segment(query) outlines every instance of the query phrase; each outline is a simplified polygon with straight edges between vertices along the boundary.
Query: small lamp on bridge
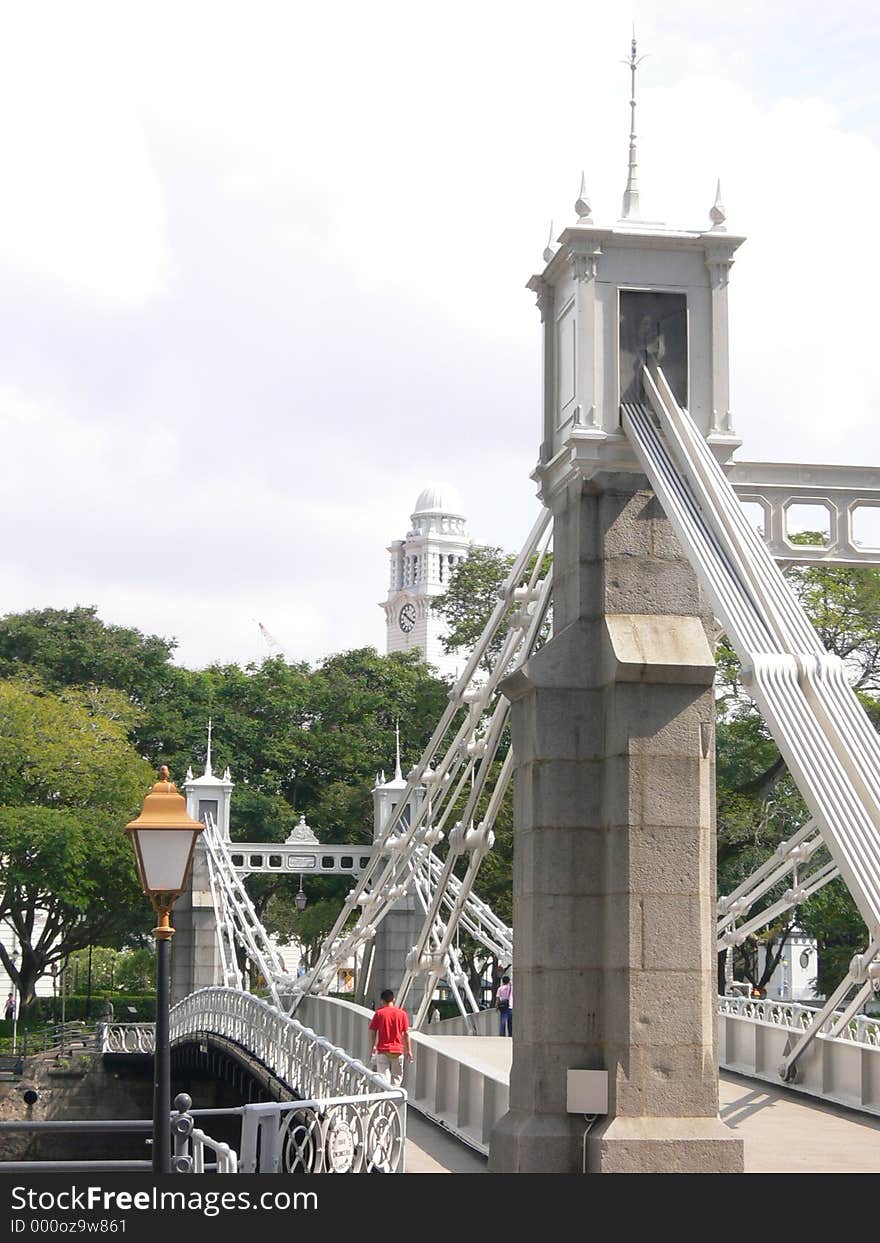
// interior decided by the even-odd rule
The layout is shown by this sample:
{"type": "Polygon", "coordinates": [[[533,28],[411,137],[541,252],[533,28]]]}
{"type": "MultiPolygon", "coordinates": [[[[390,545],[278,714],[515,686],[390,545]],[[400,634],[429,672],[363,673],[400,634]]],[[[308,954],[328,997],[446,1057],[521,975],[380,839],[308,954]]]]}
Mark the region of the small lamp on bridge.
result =
{"type": "Polygon", "coordinates": [[[298,912],[302,912],[305,908],[307,904],[307,896],[303,888],[303,881],[302,874],[300,874],[300,882],[299,889],[294,898],[295,906],[298,912]]]}
{"type": "Polygon", "coordinates": [[[154,1055],[153,1173],[169,1173],[171,1156],[170,1112],[169,965],[169,947],[174,931],[170,923],[170,908],[187,884],[195,843],[204,826],[188,815],[184,798],[171,781],[168,768],[164,765],[159,772],[159,780],[146,796],[140,815],[126,826],[136,857],[138,876],[144,893],[149,897],[158,916],[157,926],[152,930],[157,943],[157,995],[154,1055]]]}

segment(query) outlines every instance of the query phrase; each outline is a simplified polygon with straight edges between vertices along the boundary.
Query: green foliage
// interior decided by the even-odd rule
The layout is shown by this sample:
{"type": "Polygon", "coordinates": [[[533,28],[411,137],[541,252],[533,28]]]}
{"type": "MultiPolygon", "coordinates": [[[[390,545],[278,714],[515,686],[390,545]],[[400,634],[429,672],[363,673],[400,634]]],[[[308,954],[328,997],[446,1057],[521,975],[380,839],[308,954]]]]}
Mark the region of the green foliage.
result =
{"type": "Polygon", "coordinates": [[[0,946],[0,960],[19,990],[24,1007],[33,1003],[36,980],[55,962],[83,946],[126,937],[143,917],[143,901],[136,883],[131,849],[121,829],[138,808],[152,774],[127,741],[126,727],[133,720],[129,700],[117,690],[104,688],[90,692],[71,688],[54,695],[32,677],[27,684],[17,681],[0,682],[0,918],[14,929],[20,948],[20,961],[14,965],[5,947],[0,946]]]}
{"type": "Polygon", "coordinates": [[[846,973],[852,956],[865,948],[867,938],[864,924],[842,879],[837,878],[814,895],[799,909],[798,920],[800,926],[817,940],[819,963],[818,990],[827,996],[831,993],[846,973]]]}
{"type": "Polygon", "coordinates": [[[163,684],[175,642],[144,635],[136,629],[104,624],[97,616],[96,607],[77,607],[71,610],[43,609],[8,615],[0,620],[0,678],[16,677],[24,670],[37,670],[48,688],[57,691],[73,686],[101,686],[121,691],[135,703],[143,705],[152,699],[163,684]]]}
{"type": "Polygon", "coordinates": [[[266,923],[272,930],[281,944],[297,944],[307,967],[314,965],[323,942],[332,929],[339,914],[342,901],[351,886],[351,880],[331,877],[311,877],[305,882],[308,901],[306,908],[301,912],[296,909],[293,899],[299,882],[293,878],[286,878],[278,883],[268,902],[265,912],[266,923]]]}
{"type": "MultiPolygon", "coordinates": [[[[718,891],[728,894],[810,815],[753,701],[742,685],[739,661],[725,636],[718,644],[717,796],[718,800],[718,891]]],[[[788,567],[785,575],[817,630],[826,649],[843,660],[851,682],[876,725],[880,717],[880,571],[868,568],[830,568],[818,564],[788,567]]],[[[839,983],[853,954],[866,945],[866,929],[843,882],[837,880],[820,891],[795,913],[800,926],[816,937],[820,948],[819,991],[828,994],[839,983]]],[[[757,945],[762,942],[778,949],[787,924],[773,925],[742,948],[742,965],[750,979],[755,968],[757,945]]],[[[752,910],[755,914],[780,896],[788,882],[768,892],[752,910]]],[[[810,545],[825,543],[825,537],[816,532],[802,532],[792,542],[810,545]]],[[[813,857],[816,864],[828,857],[824,851],[813,857]]]]}
{"type": "MultiPolygon", "coordinates": [[[[498,591],[508,578],[516,560],[514,555],[504,553],[498,547],[478,546],[473,548],[465,559],[457,565],[450,578],[446,593],[434,600],[433,609],[445,619],[449,632],[444,641],[446,652],[469,651],[475,647],[498,602],[498,591]]],[[[504,628],[500,628],[491,642],[482,662],[484,668],[490,669],[501,649],[505,636],[504,628]]],[[[540,577],[546,576],[552,562],[552,556],[547,555],[542,562],[540,577]]],[[[511,605],[507,612],[507,617],[517,610],[518,605],[511,605]]],[[[529,565],[530,572],[534,570],[537,558],[533,557],[529,565]]]]}
{"type": "Polygon", "coordinates": [[[100,809],[125,813],[136,809],[150,778],[150,770],[139,760],[126,739],[126,718],[130,718],[127,702],[118,692],[106,690],[91,695],[70,689],[57,696],[32,684],[9,681],[0,682],[0,804],[100,809]]]}
{"type": "MultiPolygon", "coordinates": [[[[93,1023],[101,1020],[103,994],[93,994],[89,1005],[89,998],[84,995],[65,996],[63,1011],[60,994],[56,997],[38,997],[28,1012],[28,1022],[31,1026],[56,1022],[60,1022],[63,1014],[66,1022],[87,1020],[93,1023]]],[[[154,979],[151,992],[114,993],[109,996],[113,1009],[113,1021],[122,1023],[129,1022],[155,1022],[156,999],[154,979]]]]}
{"type": "MultiPolygon", "coordinates": [[[[153,949],[144,946],[126,950],[117,955],[114,965],[111,990],[103,990],[127,994],[148,994],[155,984],[156,972],[155,955],[153,949]]],[[[122,1017],[117,1012],[117,1018],[122,1017]]]]}
{"type": "MultiPolygon", "coordinates": [[[[91,958],[91,996],[100,999],[104,995],[112,997],[117,994],[149,993],[155,982],[155,956],[152,948],[146,945],[122,950],[106,946],[97,945],[71,953],[65,961],[66,987],[69,993],[76,995],[87,992],[89,977],[89,963],[91,958]]],[[[147,921],[141,920],[142,926],[146,929],[147,921]]],[[[137,911],[143,912],[143,901],[137,911]]],[[[61,988],[61,976],[57,985],[61,988]]]]}
{"type": "MultiPolygon", "coordinates": [[[[229,765],[235,782],[232,834],[237,840],[284,841],[303,812],[325,842],[369,842],[373,838],[371,789],[378,771],[393,764],[396,722],[400,724],[404,766],[417,760],[446,704],[447,688],[414,653],[381,656],[370,647],[330,657],[316,668],[275,658],[243,668],[233,664],[192,671],[171,665],[173,642],[101,622],[94,608],[43,610],[0,618],[0,672],[16,675],[0,692],[0,803],[58,809],[80,807],[89,812],[83,832],[91,832],[97,808],[116,813],[116,833],[137,809],[158,765],[166,762],[178,784],[191,764],[197,772],[205,753],[207,718],[213,717],[213,763],[218,771],[229,765]]],[[[252,877],[247,884],[270,929],[283,902],[269,903],[276,891],[292,904],[291,885],[282,878],[252,877]]],[[[76,906],[76,940],[41,961],[43,970],[61,954],[91,942],[122,943],[123,917],[107,937],[98,931],[109,926],[103,913],[92,933],[84,931],[81,908],[76,906]]],[[[144,925],[144,901],[137,894],[135,910],[119,905],[131,918],[128,940],[144,925]]],[[[59,908],[70,909],[70,885],[65,886],[59,908]]],[[[131,867],[131,851],[122,838],[124,866],[131,867]]],[[[103,884],[103,893],[115,893],[115,881],[103,884]]],[[[93,848],[91,839],[81,847],[84,859],[93,848]]],[[[307,921],[314,923],[317,899],[307,921]]],[[[132,896],[124,884],[118,893],[132,896]]]]}
{"type": "Polygon", "coordinates": [[[132,851],[122,830],[125,820],[109,812],[87,808],[5,807],[0,807],[0,918],[15,931],[22,959],[14,965],[4,946],[0,945],[0,960],[18,989],[24,1006],[32,1002],[36,982],[53,963],[86,946],[128,939],[134,930],[145,925],[148,910],[136,880],[132,851]],[[38,912],[45,917],[41,926],[37,921],[38,912]]]}
{"type": "MultiPolygon", "coordinates": [[[[473,649],[498,602],[498,590],[510,573],[515,560],[514,555],[504,554],[499,547],[476,546],[456,568],[450,578],[446,593],[434,601],[433,609],[444,617],[449,633],[443,644],[447,652],[473,649]]],[[[502,636],[495,638],[490,656],[494,658],[500,649],[502,636]]],[[[486,660],[487,667],[491,667],[491,660],[486,660]]]]}

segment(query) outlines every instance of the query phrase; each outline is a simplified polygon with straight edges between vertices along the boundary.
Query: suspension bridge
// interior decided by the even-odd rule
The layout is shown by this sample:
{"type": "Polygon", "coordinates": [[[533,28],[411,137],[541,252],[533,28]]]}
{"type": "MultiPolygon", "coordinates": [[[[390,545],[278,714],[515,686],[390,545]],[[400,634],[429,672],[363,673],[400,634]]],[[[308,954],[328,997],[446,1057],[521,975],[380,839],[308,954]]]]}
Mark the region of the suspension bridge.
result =
{"type": "MultiPolygon", "coordinates": [[[[621,218],[599,226],[583,183],[576,218],[544,252],[545,268],[529,281],[542,316],[543,434],[535,473],[540,510],[426,748],[410,772],[376,784],[373,845],[325,848],[304,822],[285,843],[233,843],[229,831],[230,774],[186,778],[189,813],[204,821],[190,892],[176,911],[172,1040],[211,1067],[231,1057],[274,1098],[242,1106],[239,1170],[398,1171],[405,1165],[405,1100],[368,1068],[368,999],[389,984],[412,1015],[416,1056],[408,1102],[503,1171],[742,1171],[742,1134],[722,1119],[752,1110],[735,1095],[719,1099],[719,1068],[755,1080],[755,1095],[798,1093],[804,1110],[842,1106],[880,1117],[880,1024],[861,1013],[880,980],[880,743],[839,659],[827,653],[781,572],[783,564],[880,565],[880,551],[856,543],[856,518],[880,504],[880,469],[739,462],[729,399],[728,284],[740,237],[728,233],[719,187],[706,229],[677,229],[639,219],[633,41],[630,162],[621,218]],[[723,629],[741,661],[744,679],[809,809],[809,818],[747,879],[715,903],[713,643],[723,629]],[[816,1007],[716,994],[716,961],[840,876],[865,922],[865,942],[832,995],[816,1007]],[[285,872],[351,876],[337,921],[307,974],[292,979],[248,897],[247,874],[285,872]],[[462,932],[495,963],[511,964],[516,986],[514,1039],[498,1038],[460,957],[462,932]],[[514,783],[514,920],[511,928],[479,896],[479,870],[493,848],[495,819],[514,783]],[[830,536],[816,547],[792,539],[792,508],[806,504],[825,514],[830,536]],[[359,962],[359,995],[351,1002],[332,997],[340,969],[359,962]],[[457,1005],[458,1018],[431,1023],[432,1002],[441,981],[457,1005]],[[245,988],[245,959],[265,982],[266,998],[253,998],[245,988]]],[[[149,1029],[113,1023],[103,1035],[106,1056],[134,1056],[149,1049],[149,1029]]],[[[209,1119],[193,1111],[189,1128],[202,1146],[180,1158],[203,1165],[209,1119]]]]}
{"type": "MultiPolygon", "coordinates": [[[[476,893],[480,865],[493,847],[493,825],[516,764],[506,689],[549,639],[553,604],[552,519],[544,508],[499,593],[499,600],[422,757],[405,779],[398,764],[393,781],[377,784],[373,847],[323,847],[303,821],[286,844],[234,843],[199,797],[215,782],[209,758],[204,777],[186,782],[192,813],[201,811],[206,826],[200,848],[210,891],[220,987],[194,991],[174,1011],[174,1039],[232,1042],[293,1092],[294,1099],[336,1101],[303,1128],[303,1107],[274,1111],[266,1168],[297,1168],[306,1149],[329,1150],[330,1117],[337,1159],[353,1169],[354,1153],[394,1170],[402,1164],[405,1130],[401,1101],[367,1067],[371,1009],[332,997],[339,969],[354,958],[360,961],[360,996],[388,982],[370,980],[383,934],[402,920],[413,942],[397,964],[398,1001],[412,1008],[417,1058],[408,1092],[411,1105],[477,1151],[489,1155],[494,1131],[509,1110],[515,1043],[495,1036],[495,1011],[481,1009],[461,962],[456,934],[461,929],[496,962],[518,965],[521,945],[476,893]],[[346,861],[354,882],[312,970],[293,980],[257,916],[242,879],[250,872],[302,869],[308,850],[312,867],[337,875],[346,861]],[[459,1019],[429,1023],[432,996],[442,980],[458,1005],[459,1019]],[[241,950],[268,986],[268,1000],[258,1001],[244,990],[241,950]],[[298,1141],[287,1141],[284,1124],[296,1118],[298,1141]],[[313,1137],[324,1128],[323,1148],[313,1137]]],[[[725,953],[842,875],[866,923],[866,945],[822,1008],[726,995],[716,1002],[720,1066],[770,1083],[787,1084],[815,1099],[880,1115],[880,1023],[859,1013],[880,976],[877,960],[880,875],[877,737],[838,660],[825,652],[761,537],[744,514],[738,491],[753,493],[749,481],[735,488],[656,363],[641,372],[647,401],[622,405],[622,429],[748,676],[749,685],[812,814],[744,883],[718,901],[712,950],[725,953]]],[[[107,1052],[125,1051],[127,1041],[150,1042],[146,1030],[116,1024],[106,1032],[107,1052]]],[[[791,544],[786,558],[833,560],[827,550],[791,544]]],[[[255,1170],[254,1140],[246,1137],[244,1168],[255,1170]]],[[[576,932],[586,940],[600,932],[586,925],[576,932]]]]}

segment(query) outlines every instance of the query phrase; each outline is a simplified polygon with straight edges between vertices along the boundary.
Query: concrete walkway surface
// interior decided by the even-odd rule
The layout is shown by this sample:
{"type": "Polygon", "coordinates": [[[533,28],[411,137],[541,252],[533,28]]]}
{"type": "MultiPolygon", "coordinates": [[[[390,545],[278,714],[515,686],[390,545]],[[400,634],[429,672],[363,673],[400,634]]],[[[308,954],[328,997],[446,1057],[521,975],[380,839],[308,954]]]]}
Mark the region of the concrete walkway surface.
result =
{"type": "MultiPolygon", "coordinates": [[[[787,1088],[721,1071],[720,1078],[720,1118],[744,1140],[746,1172],[754,1173],[880,1173],[880,1118],[825,1103],[787,1088]]],[[[487,1161],[479,1154],[409,1108],[408,1112],[407,1171],[414,1173],[487,1173],[487,1161]]],[[[470,1061],[478,1061],[509,1076],[513,1042],[503,1037],[443,1037],[443,1041],[466,1055],[470,1061]]]]}

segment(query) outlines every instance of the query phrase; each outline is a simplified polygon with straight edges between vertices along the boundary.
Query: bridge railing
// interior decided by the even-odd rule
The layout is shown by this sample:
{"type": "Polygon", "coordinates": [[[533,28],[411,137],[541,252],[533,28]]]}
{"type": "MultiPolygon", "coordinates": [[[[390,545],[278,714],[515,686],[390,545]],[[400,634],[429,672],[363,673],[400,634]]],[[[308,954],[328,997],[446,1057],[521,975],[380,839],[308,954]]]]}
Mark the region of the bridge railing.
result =
{"type": "MultiPolygon", "coordinates": [[[[733,1015],[799,1031],[808,1030],[815,1016],[817,1009],[794,1002],[755,998],[719,996],[719,1013],[733,1015]]],[[[856,1015],[835,1035],[836,1039],[880,1048],[880,1019],[864,1015],[856,1015]]],[[[834,1013],[826,1022],[822,1034],[828,1035],[840,1016],[834,1013]]]]}
{"type": "MultiPolygon", "coordinates": [[[[436,1037],[430,1025],[426,1032],[411,1032],[415,1065],[407,1070],[408,1104],[486,1156],[495,1123],[508,1111],[509,1088],[506,1074],[492,1068],[479,1053],[479,1041],[470,1049],[460,1040],[454,1046],[444,1041],[443,1036],[467,1034],[438,1030],[436,1037]]],[[[310,995],[303,999],[299,1012],[333,1040],[366,1057],[371,1043],[369,1025],[373,1011],[362,1006],[339,999],[310,995]]],[[[443,1030],[443,1022],[433,1026],[443,1030]]],[[[491,1011],[491,1016],[497,1023],[497,1016],[491,1011]]]]}
{"type": "MultiPolygon", "coordinates": [[[[875,1114],[880,1114],[880,1021],[863,1015],[854,1016],[833,1037],[829,1032],[841,1016],[838,1012],[830,1017],[823,1030],[805,1049],[797,1060],[795,1078],[786,1086],[810,1095],[875,1114]]],[[[815,1010],[797,1003],[734,997],[719,997],[719,1064],[728,1070],[780,1084],[779,1069],[795,1041],[810,1025],[815,1015],[815,1010]]]]}
{"type": "Polygon", "coordinates": [[[300,1098],[307,1100],[330,1098],[348,1098],[386,1092],[389,1086],[385,1079],[341,1047],[252,994],[225,988],[209,988],[192,993],[172,1008],[170,1024],[171,1043],[212,1033],[238,1044],[267,1067],[300,1098]]]}
{"type": "Polygon", "coordinates": [[[138,1053],[153,1054],[155,1033],[153,1023],[112,1023],[98,1024],[97,1038],[99,1052],[106,1053],[133,1054],[138,1053]]]}

